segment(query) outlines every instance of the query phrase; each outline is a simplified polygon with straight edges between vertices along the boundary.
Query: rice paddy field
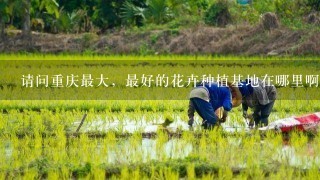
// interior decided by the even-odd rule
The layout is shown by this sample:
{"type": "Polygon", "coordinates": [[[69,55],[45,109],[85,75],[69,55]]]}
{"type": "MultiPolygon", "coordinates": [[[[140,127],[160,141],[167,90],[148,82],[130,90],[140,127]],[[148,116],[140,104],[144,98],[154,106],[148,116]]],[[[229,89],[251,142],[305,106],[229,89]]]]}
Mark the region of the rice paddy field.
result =
{"type": "Polygon", "coordinates": [[[320,112],[320,100],[317,75],[319,75],[320,65],[320,57],[225,57],[203,56],[122,56],[60,55],[41,55],[37,54],[23,55],[4,54],[0,56],[0,179],[157,179],[320,179],[320,141],[319,132],[309,133],[293,132],[286,136],[272,131],[262,132],[255,129],[249,129],[242,116],[242,106],[232,109],[225,123],[211,131],[203,130],[201,126],[201,117],[195,115],[195,125],[191,128],[187,125],[188,97],[193,82],[200,81],[202,77],[224,75],[231,81],[236,80],[234,75],[242,75],[241,79],[254,75],[260,78],[269,77],[278,90],[278,98],[269,118],[269,122],[288,117],[320,112]],[[167,120],[174,121],[165,128],[161,124],[167,120]],[[282,75],[289,75],[286,81],[281,80],[282,75]],[[159,79],[160,75],[169,79],[159,79]],[[101,83],[102,78],[106,83],[101,83]]]}

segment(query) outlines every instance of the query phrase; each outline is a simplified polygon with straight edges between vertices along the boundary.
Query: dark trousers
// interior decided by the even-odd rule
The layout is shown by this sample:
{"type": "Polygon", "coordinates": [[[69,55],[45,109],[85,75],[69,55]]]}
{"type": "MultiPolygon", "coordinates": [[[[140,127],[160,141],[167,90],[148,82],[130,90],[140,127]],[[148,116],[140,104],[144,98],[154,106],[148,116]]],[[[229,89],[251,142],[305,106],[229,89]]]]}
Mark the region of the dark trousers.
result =
{"type": "Polygon", "coordinates": [[[209,128],[213,127],[216,123],[218,118],[217,117],[215,114],[215,112],[211,104],[208,102],[202,99],[198,98],[191,98],[190,100],[197,113],[198,113],[203,120],[203,124],[204,128],[209,128]]]}
{"type": "Polygon", "coordinates": [[[262,126],[260,125],[267,126],[268,124],[268,118],[271,112],[275,101],[274,101],[270,103],[265,105],[259,105],[254,107],[254,111],[253,116],[256,126],[262,126]]]}

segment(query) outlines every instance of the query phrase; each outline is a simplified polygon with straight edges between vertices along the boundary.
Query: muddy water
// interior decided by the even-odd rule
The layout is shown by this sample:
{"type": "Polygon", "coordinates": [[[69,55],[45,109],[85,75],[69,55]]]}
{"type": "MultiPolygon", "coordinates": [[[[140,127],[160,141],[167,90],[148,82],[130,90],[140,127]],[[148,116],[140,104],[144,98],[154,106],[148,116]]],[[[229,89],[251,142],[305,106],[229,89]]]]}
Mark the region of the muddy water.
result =
{"type": "MultiPolygon", "coordinates": [[[[157,148],[157,144],[156,140],[150,139],[142,139],[141,145],[136,149],[129,149],[132,147],[128,141],[123,142],[117,145],[117,149],[112,150],[108,151],[110,152],[106,158],[109,163],[128,163],[135,162],[135,160],[127,157],[133,157],[137,155],[136,153],[140,152],[142,156],[142,161],[146,162],[150,160],[161,160],[161,158],[167,158],[172,159],[183,158],[187,157],[193,153],[198,152],[199,147],[195,147],[192,143],[179,139],[171,139],[165,142],[161,150],[162,154],[160,157],[157,148]],[[126,153],[126,156],[119,156],[119,152],[124,152],[120,149],[125,149],[126,153]]],[[[320,155],[311,154],[307,152],[303,154],[298,153],[296,149],[290,146],[284,146],[279,148],[275,148],[273,155],[269,157],[265,157],[265,162],[274,162],[285,163],[288,165],[305,169],[311,168],[314,164],[315,165],[320,168],[320,155]]],[[[236,147],[240,145],[241,140],[233,138],[228,139],[229,145],[231,149],[236,147]]],[[[247,167],[246,162],[238,162],[236,166],[243,168],[247,167]]],[[[312,152],[312,147],[307,150],[312,152]]],[[[264,144],[265,147],[270,145],[264,144]]],[[[260,143],[263,144],[263,142],[260,143]]]]}
{"type": "MultiPolygon", "coordinates": [[[[183,158],[193,155],[201,155],[203,151],[197,143],[188,141],[180,138],[173,138],[161,143],[159,143],[158,139],[153,139],[143,138],[140,140],[133,142],[128,139],[120,139],[111,145],[107,145],[99,142],[94,151],[95,155],[99,155],[103,154],[103,161],[109,164],[125,164],[139,162],[147,162],[153,160],[160,160],[183,158]]],[[[308,145],[307,152],[301,153],[301,149],[296,149],[290,146],[285,145],[281,147],[272,147],[272,145],[262,141],[255,143],[262,147],[258,153],[258,156],[256,160],[258,163],[261,161],[271,164],[275,162],[305,169],[311,168],[315,165],[320,168],[320,154],[314,151],[311,145],[308,145]],[[272,153],[269,157],[269,150],[272,149],[272,153]]],[[[238,148],[242,146],[242,141],[240,138],[230,137],[226,137],[227,144],[227,149],[220,148],[221,151],[226,151],[230,152],[230,158],[232,158],[233,154],[241,153],[242,150],[238,148]]],[[[8,161],[14,157],[13,152],[19,150],[14,148],[10,141],[6,141],[1,151],[3,154],[1,155],[2,159],[6,159],[8,161]]],[[[246,161],[240,160],[246,158],[240,158],[229,164],[233,167],[245,168],[247,165],[246,161]]],[[[245,152],[244,154],[236,155],[236,157],[243,156],[248,156],[245,152]]],[[[75,151],[72,149],[65,149],[67,150],[75,151]]],[[[211,160],[215,163],[215,158],[211,160]]],[[[219,155],[217,159],[221,158],[219,155]]],[[[94,141],[96,140],[92,139],[90,140],[94,141]]],[[[215,156],[215,153],[211,154],[215,156]]]]}
{"type": "MultiPolygon", "coordinates": [[[[134,159],[130,158],[136,156],[139,151],[140,157],[144,162],[151,160],[158,160],[162,158],[183,158],[199,151],[199,147],[195,147],[195,145],[182,139],[170,139],[162,145],[161,154],[160,158],[156,140],[143,138],[140,145],[134,149],[131,149],[132,146],[128,140],[122,140],[117,144],[115,149],[108,149],[109,153],[106,159],[109,163],[120,163],[118,162],[127,163],[134,162],[134,159]],[[118,152],[125,152],[127,156],[121,156],[118,152]]],[[[137,132],[156,132],[163,120],[155,120],[151,123],[144,118],[138,121],[133,121],[129,119],[121,120],[115,119],[111,122],[99,118],[91,122],[86,123],[81,132],[100,131],[104,132],[113,131],[132,133],[137,132]]],[[[266,157],[267,161],[285,163],[291,166],[303,168],[310,168],[314,164],[320,167],[320,157],[319,153],[309,153],[313,151],[311,146],[307,148],[309,152],[302,153],[298,150],[288,145],[274,148],[272,156],[266,157]]],[[[192,130],[197,130],[201,129],[201,119],[196,119],[193,127],[191,130],[188,124],[179,117],[177,117],[174,122],[166,128],[171,132],[175,132],[179,130],[187,131],[192,130]]],[[[241,123],[227,121],[226,123],[222,124],[223,131],[230,133],[244,131],[249,133],[250,129],[245,122],[241,123]]],[[[237,149],[241,144],[241,139],[227,137],[230,148],[237,149]]],[[[273,146],[262,141],[260,145],[267,147],[273,146]]],[[[236,164],[240,167],[246,167],[246,162],[236,164]]],[[[78,122],[74,124],[77,126],[78,122]]]]}
{"type": "MultiPolygon", "coordinates": [[[[159,124],[163,123],[163,120],[153,120],[151,124],[149,120],[148,122],[144,117],[138,121],[133,121],[129,119],[124,119],[120,120],[116,119],[109,121],[103,120],[101,117],[93,121],[85,123],[83,127],[81,128],[81,132],[99,131],[102,132],[115,131],[125,133],[144,132],[149,133],[158,131],[159,124]]],[[[177,117],[174,122],[170,124],[167,128],[170,132],[175,132],[178,130],[188,131],[189,130],[201,130],[201,121],[198,119],[196,119],[192,128],[188,125],[186,121],[181,120],[181,118],[177,117]]],[[[228,121],[221,125],[225,132],[230,132],[245,131],[249,132],[250,130],[247,124],[243,123],[244,124],[234,123],[236,122],[228,123],[228,121]]],[[[74,128],[78,126],[80,122],[76,122],[73,124],[74,128]]]]}
{"type": "Polygon", "coordinates": [[[105,158],[110,164],[117,163],[129,163],[139,161],[146,162],[152,160],[158,160],[162,158],[168,158],[172,159],[183,158],[188,156],[192,153],[193,149],[192,144],[180,139],[173,139],[169,140],[165,143],[160,148],[161,153],[159,153],[159,148],[157,144],[156,140],[153,139],[143,138],[140,145],[137,148],[135,145],[134,149],[132,145],[129,141],[124,141],[117,143],[116,148],[108,149],[108,157],[105,158]],[[125,152],[126,156],[119,156],[119,152],[125,152]],[[136,156],[140,157],[137,159],[135,159],[136,156]]]}
{"type": "Polygon", "coordinates": [[[307,152],[304,152],[304,154],[299,153],[295,148],[287,145],[280,149],[277,149],[275,155],[271,158],[277,161],[286,162],[291,166],[299,167],[305,169],[311,168],[314,164],[315,165],[319,168],[320,168],[320,156],[317,152],[317,154],[312,153],[312,151],[314,151],[312,147],[308,147],[308,148],[307,152]]]}

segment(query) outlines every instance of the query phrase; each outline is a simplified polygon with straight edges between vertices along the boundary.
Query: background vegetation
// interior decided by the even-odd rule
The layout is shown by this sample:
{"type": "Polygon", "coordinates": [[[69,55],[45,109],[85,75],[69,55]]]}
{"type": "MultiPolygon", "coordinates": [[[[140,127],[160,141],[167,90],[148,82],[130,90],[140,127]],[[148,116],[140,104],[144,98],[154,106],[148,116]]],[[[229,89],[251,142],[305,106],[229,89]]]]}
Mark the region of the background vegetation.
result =
{"type": "Polygon", "coordinates": [[[1,34],[3,37],[5,27],[11,29],[22,29],[25,35],[29,34],[31,29],[44,32],[57,33],[63,32],[68,33],[75,33],[95,31],[96,32],[104,32],[109,29],[113,29],[119,27],[146,27],[165,24],[170,28],[178,28],[181,26],[186,26],[201,22],[204,22],[211,25],[215,25],[216,15],[220,13],[221,9],[226,9],[230,13],[230,17],[233,23],[246,23],[255,24],[259,19],[260,15],[266,12],[274,12],[279,16],[285,25],[296,27],[303,27],[303,17],[313,12],[320,10],[320,0],[255,0],[249,5],[240,5],[240,2],[247,2],[244,0],[84,0],[2,0],[0,3],[0,22],[1,34]]]}

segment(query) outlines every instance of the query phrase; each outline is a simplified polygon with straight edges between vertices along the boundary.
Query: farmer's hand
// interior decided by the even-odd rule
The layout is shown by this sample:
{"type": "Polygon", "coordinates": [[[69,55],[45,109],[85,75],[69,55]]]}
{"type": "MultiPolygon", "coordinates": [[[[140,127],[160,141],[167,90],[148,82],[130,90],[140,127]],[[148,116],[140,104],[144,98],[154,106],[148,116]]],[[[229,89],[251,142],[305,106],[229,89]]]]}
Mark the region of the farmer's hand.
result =
{"type": "Polygon", "coordinates": [[[223,111],[223,114],[221,118],[219,119],[220,123],[222,123],[226,122],[227,117],[228,115],[228,111],[223,111]]]}
{"type": "Polygon", "coordinates": [[[247,111],[243,111],[243,116],[246,120],[248,118],[248,114],[247,111]]]}
{"type": "Polygon", "coordinates": [[[253,128],[254,124],[254,121],[253,114],[249,114],[248,116],[247,114],[247,119],[249,119],[249,127],[252,128],[253,128]]]}
{"type": "Polygon", "coordinates": [[[253,128],[254,124],[254,120],[252,119],[250,119],[249,124],[249,128],[253,128]]]}
{"type": "Polygon", "coordinates": [[[254,120],[253,115],[254,114],[249,114],[248,113],[247,118],[253,121],[254,120]]]}
{"type": "Polygon", "coordinates": [[[194,121],[193,117],[192,119],[191,117],[188,122],[188,125],[191,126],[193,125],[194,121]]]}
{"type": "Polygon", "coordinates": [[[222,118],[218,119],[219,121],[219,123],[225,123],[226,122],[226,118],[222,118]]]}

